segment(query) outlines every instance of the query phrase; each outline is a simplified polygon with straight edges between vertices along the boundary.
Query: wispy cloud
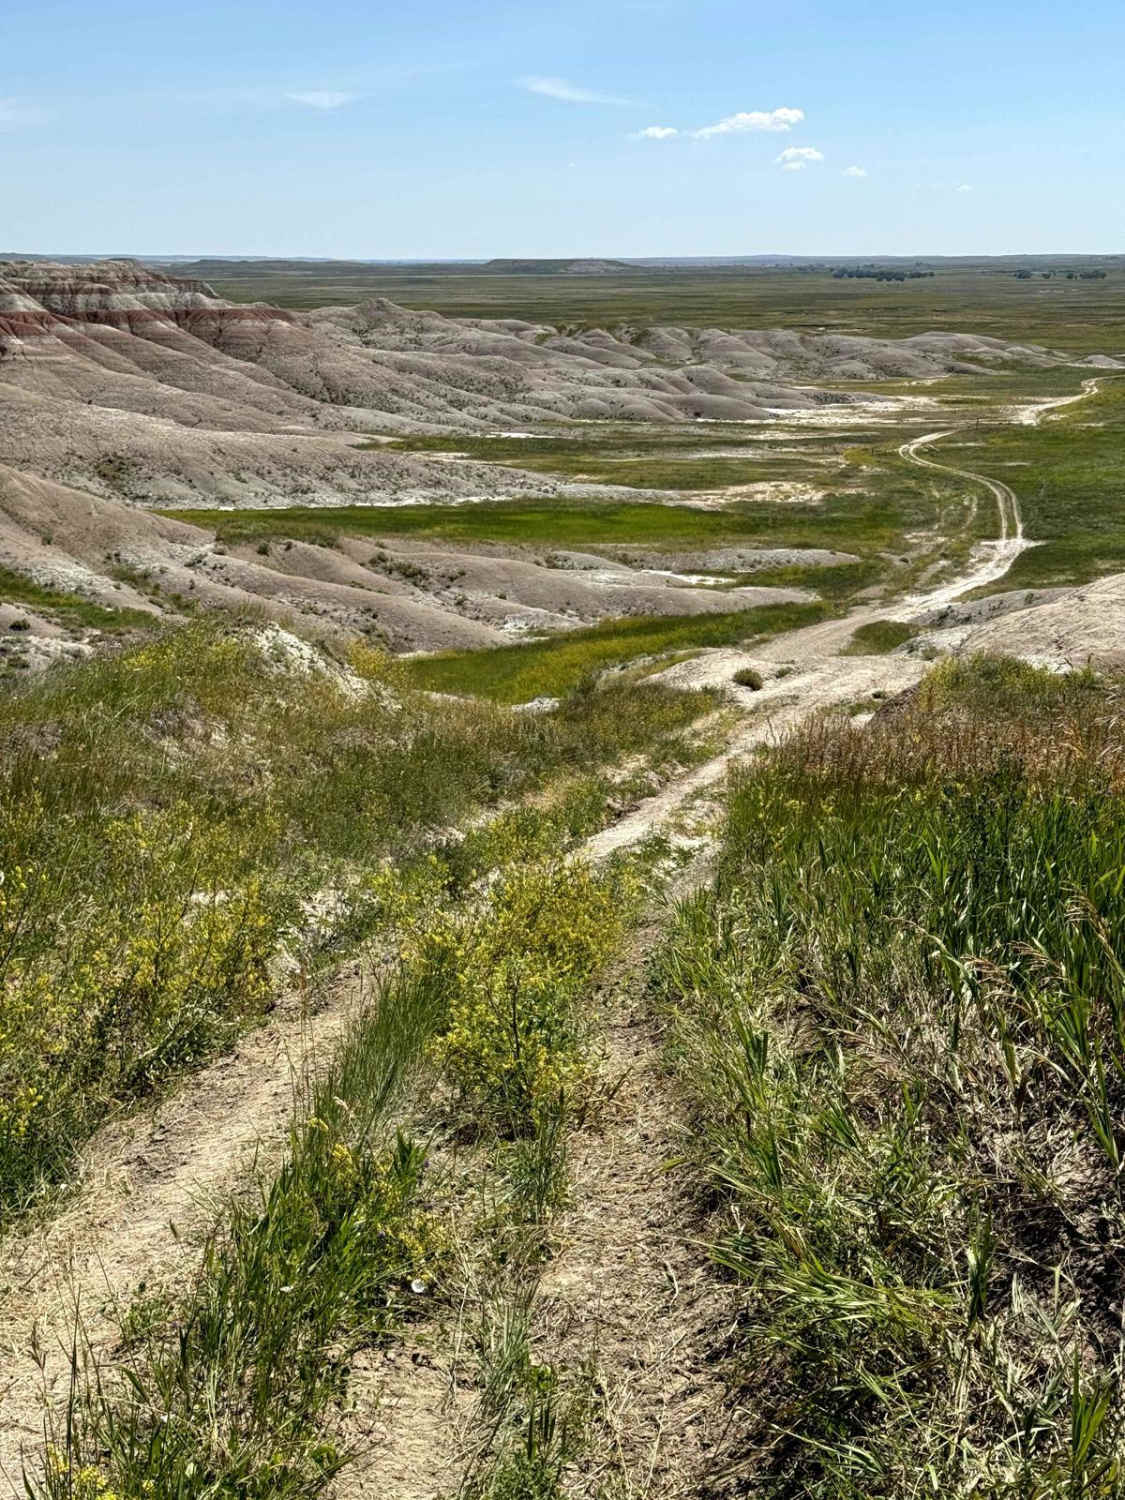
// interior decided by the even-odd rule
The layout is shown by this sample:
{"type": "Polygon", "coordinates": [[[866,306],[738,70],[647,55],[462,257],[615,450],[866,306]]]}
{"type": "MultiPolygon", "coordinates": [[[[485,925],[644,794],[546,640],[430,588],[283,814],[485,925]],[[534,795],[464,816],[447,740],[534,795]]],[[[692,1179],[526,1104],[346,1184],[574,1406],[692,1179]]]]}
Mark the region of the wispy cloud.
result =
{"type": "Polygon", "coordinates": [[[0,127],[31,125],[45,123],[49,118],[48,112],[38,107],[25,104],[15,98],[0,98],[0,127]]]}
{"type": "Polygon", "coordinates": [[[802,109],[782,107],[767,111],[751,111],[735,113],[713,124],[691,132],[696,139],[705,139],[728,135],[755,132],[786,132],[804,120],[805,114],[802,109]]]}
{"type": "Polygon", "coordinates": [[[843,169],[842,175],[853,178],[864,178],[869,175],[866,169],[857,165],[853,165],[843,169]]]}
{"type": "Polygon", "coordinates": [[[774,162],[780,165],[787,171],[797,171],[802,170],[812,164],[818,163],[824,160],[823,153],[812,147],[790,147],[781,152],[774,162]]]}
{"type": "Polygon", "coordinates": [[[626,105],[633,102],[623,97],[603,93],[574,84],[562,78],[538,76],[527,76],[518,80],[518,86],[532,93],[569,103],[590,104],[626,105]]]}
{"type": "Polygon", "coordinates": [[[676,127],[653,125],[632,133],[631,139],[642,140],[664,140],[676,137],[681,133],[676,127]]]}
{"type": "Polygon", "coordinates": [[[965,183],[961,183],[956,186],[955,191],[959,193],[969,193],[973,191],[972,185],[965,183]]]}
{"type": "Polygon", "coordinates": [[[288,101],[318,110],[329,111],[340,108],[355,101],[361,96],[353,92],[324,90],[311,90],[309,91],[289,92],[284,96],[288,101]]]}

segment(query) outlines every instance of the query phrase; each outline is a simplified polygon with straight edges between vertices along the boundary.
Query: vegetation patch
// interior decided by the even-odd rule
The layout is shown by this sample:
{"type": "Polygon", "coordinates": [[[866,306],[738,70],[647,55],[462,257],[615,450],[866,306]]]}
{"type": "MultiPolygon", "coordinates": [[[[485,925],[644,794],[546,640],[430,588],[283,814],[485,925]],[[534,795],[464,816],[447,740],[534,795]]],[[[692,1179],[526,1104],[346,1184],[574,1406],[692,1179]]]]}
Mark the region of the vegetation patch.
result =
{"type": "Polygon", "coordinates": [[[595,772],[626,754],[690,757],[679,736],[714,699],[620,684],[543,716],[516,715],[487,703],[435,704],[415,694],[385,656],[356,649],[347,681],[326,657],[308,671],[272,660],[267,640],[205,621],[116,656],[56,669],[0,703],[0,1221],[67,1172],[75,1148],[112,1109],[155,1089],[230,1041],[272,1002],[271,960],[284,947],[314,966],[380,918],[365,896],[365,871],[383,859],[416,860],[433,834],[475,809],[544,790],[555,778],[593,777],[553,813],[555,838],[592,827],[604,815],[610,787],[595,772]],[[307,918],[309,897],[327,885],[337,893],[337,917],[324,928],[307,918]]]}
{"type": "Polygon", "coordinates": [[[727,1215],[713,1252],[744,1290],[731,1370],[759,1424],[742,1462],[762,1494],[830,1497],[979,1494],[1034,1497],[1118,1494],[1125,1469],[1114,1266],[1125,1245],[1122,1193],[1125,1008],[1123,983],[1125,768],[1117,729],[1123,687],[1085,675],[1063,679],[1014,663],[969,660],[938,667],[914,697],[860,732],[839,721],[813,724],[743,778],[732,796],[718,884],[685,904],[653,977],[673,1024],[673,1059],[694,1104],[698,1170],[727,1215]]]}
{"type": "Polygon", "coordinates": [[[572,1097],[583,1082],[590,1019],[579,1007],[593,977],[618,944],[631,910],[630,884],[622,874],[597,875],[553,858],[527,862],[517,849],[483,904],[445,903],[440,861],[431,861],[408,886],[390,876],[374,879],[401,942],[401,963],[297,1112],[289,1159],[253,1196],[232,1201],[205,1247],[199,1273],[182,1299],[129,1310],[124,1348],[112,1365],[92,1358],[74,1383],[63,1438],[50,1453],[44,1484],[28,1491],[55,1500],[113,1493],[175,1495],[191,1500],[217,1495],[319,1497],[354,1454],[331,1433],[330,1409],[345,1400],[350,1363],[359,1350],[379,1344],[432,1302],[454,1291],[453,1241],[424,1194],[425,1151],[390,1123],[407,1083],[428,1059],[434,1084],[454,1101],[454,1120],[476,1136],[509,1143],[497,1159],[511,1177],[510,1210],[491,1222],[490,1237],[506,1246],[493,1265],[493,1291],[506,1284],[517,1299],[504,1305],[504,1373],[486,1384],[482,1402],[493,1419],[471,1475],[471,1494],[551,1496],[576,1447],[575,1416],[555,1370],[532,1363],[526,1337],[528,1298],[534,1289],[536,1240],[517,1233],[523,1213],[541,1223],[557,1199],[572,1097]]]}
{"type": "Polygon", "coordinates": [[[728,645],[769,636],[818,621],[828,613],[820,604],[778,604],[724,614],[617,619],[542,641],[484,650],[450,652],[405,660],[401,668],[412,685],[434,691],[478,695],[502,703],[522,703],[540,696],[559,697],[572,692],[591,675],[642,657],[700,647],[728,645]]]}
{"type": "Polygon", "coordinates": [[[27,576],[0,566],[0,602],[24,605],[64,625],[86,627],[109,631],[138,627],[153,628],[157,622],[150,613],[129,608],[115,609],[97,604],[78,595],[38,585],[27,576]]]}
{"type": "Polygon", "coordinates": [[[905,622],[890,620],[876,620],[861,625],[854,631],[843,655],[864,655],[889,654],[917,634],[917,627],[905,622]]]}

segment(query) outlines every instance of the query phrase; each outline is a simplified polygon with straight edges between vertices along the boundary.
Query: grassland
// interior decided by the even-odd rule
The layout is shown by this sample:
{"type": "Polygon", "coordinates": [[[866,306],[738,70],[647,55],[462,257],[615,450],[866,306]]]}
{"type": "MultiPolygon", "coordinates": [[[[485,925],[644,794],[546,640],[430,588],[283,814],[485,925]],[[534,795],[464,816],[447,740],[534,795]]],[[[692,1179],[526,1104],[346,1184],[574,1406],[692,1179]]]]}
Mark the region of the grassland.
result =
{"type": "Polygon", "coordinates": [[[1078,583],[1125,568],[1125,441],[1125,385],[1111,376],[1102,378],[1099,393],[1051,416],[1036,427],[991,427],[945,444],[950,462],[963,462],[1008,480],[1019,492],[1026,534],[1038,544],[1016,560],[1005,583],[1017,587],[1078,583]]]}
{"type": "MultiPolygon", "coordinates": [[[[625,949],[642,950],[615,972],[662,1038],[689,1194],[676,1200],[675,1236],[707,1249],[715,1267],[708,1326],[688,1328],[699,1372],[719,1366],[745,1422],[680,1480],[695,1494],[718,1469],[773,1500],[889,1500],[907,1493],[944,1500],[1112,1500],[1125,1476],[1116,1268],[1125,1240],[1121,1182],[1125,1025],[1121,683],[1081,673],[1062,679],[1010,661],[981,659],[938,667],[909,702],[891,705],[865,732],[822,718],[742,772],[730,789],[717,876],[656,927],[646,917],[639,866],[596,872],[554,856],[554,830],[526,808],[465,886],[458,862],[434,861],[404,885],[394,870],[374,882],[398,957],[327,1071],[297,1103],[286,1157],[220,1210],[198,1267],[181,1290],[128,1303],[114,1350],[79,1366],[36,1497],[91,1500],[104,1493],[323,1497],[366,1460],[347,1427],[357,1359],[419,1338],[431,1357],[456,1328],[463,1423],[455,1485],[476,1500],[560,1500],[591,1471],[611,1475],[638,1407],[618,1408],[596,1344],[557,1345],[569,1237],[585,1232],[582,1202],[561,1235],[555,1217],[578,1188],[572,1152],[610,1157],[624,1148],[608,1115],[588,1123],[589,1101],[613,1097],[623,1080],[600,1071],[601,973],[625,949]],[[541,1284],[558,1256],[564,1280],[541,1284]]],[[[681,1296],[674,1272],[654,1268],[660,1297],[631,1305],[634,1349],[649,1345],[681,1296]]],[[[648,1239],[622,1241],[613,1267],[627,1288],[654,1285],[636,1252],[657,1244],[659,1200],[639,1205],[648,1239]]],[[[664,1381],[661,1421],[683,1398],[664,1381]]],[[[653,1191],[622,1180],[621,1197],[653,1191]]]]}
{"type": "Polygon", "coordinates": [[[754,1421],[743,1450],[729,1459],[756,1493],[836,1500],[900,1496],[1116,1496],[1125,1475],[1120,1338],[1111,1288],[1125,1233],[1120,1174],[1125,1038],[1122,956],[1123,770],[1118,724],[1122,685],[1081,675],[1062,680],[1015,663],[982,660],[939,667],[914,700],[860,732],[840,723],[814,724],[739,782],[730,802],[718,884],[687,902],[654,968],[653,986],[670,1028],[670,1059],[688,1096],[699,1187],[722,1206],[712,1253],[742,1289],[729,1353],[731,1374],[754,1421]]]}
{"type": "Polygon", "coordinates": [[[600,672],[644,657],[758,640],[816,622],[828,613],[821,604],[773,604],[732,613],[604,621],[600,625],[544,640],[486,650],[449,652],[411,658],[401,666],[407,680],[416,688],[453,693],[467,693],[502,703],[523,703],[539,696],[564,697],[600,672]]]}
{"type": "Polygon", "coordinates": [[[433,831],[501,801],[542,792],[559,777],[576,785],[552,824],[556,845],[596,826],[610,792],[600,770],[635,752],[656,765],[693,754],[679,736],[712,701],[628,687],[572,700],[550,719],[515,715],[483,703],[436,707],[415,695],[384,657],[358,650],[348,668],[293,669],[276,638],[205,621],[111,657],[60,668],[7,694],[0,704],[0,935],[0,1223],[68,1172],[75,1149],[107,1115],[190,1069],[259,1018],[273,1001],[274,963],[281,952],[296,950],[311,971],[378,921],[364,874],[386,858],[406,864],[423,856],[433,831]],[[340,893],[335,920],[309,923],[306,903],[325,886],[340,893]]]}
{"type": "Polygon", "coordinates": [[[951,264],[932,261],[935,277],[900,283],[835,279],[829,269],[758,267],[654,269],[599,276],[482,274],[477,268],[284,265],[215,264],[201,268],[221,295],[236,301],[266,300],[283,306],[309,308],[384,296],[405,306],[432,309],[453,317],[516,318],[574,327],[665,324],[723,328],[773,328],[852,333],[878,337],[905,337],[938,329],[1033,342],[1078,353],[1111,352],[1125,343],[1125,274],[1115,258],[1107,258],[1105,281],[1067,281],[1065,261],[1052,278],[1015,279],[1021,260],[951,264]]]}

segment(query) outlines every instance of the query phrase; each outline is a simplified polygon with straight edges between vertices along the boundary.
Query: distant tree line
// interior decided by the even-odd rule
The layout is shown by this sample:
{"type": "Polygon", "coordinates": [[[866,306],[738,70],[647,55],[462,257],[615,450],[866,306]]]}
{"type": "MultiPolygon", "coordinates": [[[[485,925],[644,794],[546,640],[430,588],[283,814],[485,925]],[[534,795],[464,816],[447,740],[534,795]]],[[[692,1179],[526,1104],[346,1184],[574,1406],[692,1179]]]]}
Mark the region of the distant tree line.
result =
{"type": "MultiPolygon", "coordinates": [[[[1105,279],[1107,275],[1106,270],[1096,269],[1079,271],[1069,270],[1064,273],[1067,280],[1090,280],[1105,279]]],[[[1032,279],[1035,274],[1031,269],[1021,268],[1014,273],[1016,279],[1025,280],[1032,279]]],[[[1039,272],[1040,279],[1052,279],[1057,273],[1053,270],[1039,272]]]]}
{"type": "Polygon", "coordinates": [[[902,282],[912,279],[934,278],[935,274],[932,270],[913,269],[909,270],[899,270],[871,265],[858,267],[839,267],[833,270],[832,275],[834,279],[868,279],[886,282],[902,282]]]}

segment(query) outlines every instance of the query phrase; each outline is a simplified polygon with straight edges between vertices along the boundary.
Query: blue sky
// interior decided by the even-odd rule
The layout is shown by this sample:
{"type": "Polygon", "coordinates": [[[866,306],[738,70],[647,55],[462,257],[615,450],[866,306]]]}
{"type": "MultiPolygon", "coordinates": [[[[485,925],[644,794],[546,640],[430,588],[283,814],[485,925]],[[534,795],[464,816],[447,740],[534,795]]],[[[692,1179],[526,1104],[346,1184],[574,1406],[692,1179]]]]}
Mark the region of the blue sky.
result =
{"type": "Polygon", "coordinates": [[[209,253],[431,258],[543,255],[987,253],[1125,249],[1125,119],[1121,87],[1125,10],[1119,0],[1092,0],[1075,9],[1045,0],[953,0],[929,7],[875,0],[573,0],[555,5],[428,0],[428,4],[186,0],[174,7],[159,0],[5,0],[0,35],[0,249],[66,252],[209,253]]]}

